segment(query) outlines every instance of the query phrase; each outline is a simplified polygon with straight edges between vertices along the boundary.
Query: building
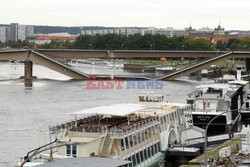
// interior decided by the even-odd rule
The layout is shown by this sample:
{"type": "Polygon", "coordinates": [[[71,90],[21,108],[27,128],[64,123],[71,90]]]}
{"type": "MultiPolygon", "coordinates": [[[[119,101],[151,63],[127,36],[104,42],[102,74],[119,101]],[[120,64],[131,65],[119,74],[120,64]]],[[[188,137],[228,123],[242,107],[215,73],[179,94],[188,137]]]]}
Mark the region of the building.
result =
{"type": "Polygon", "coordinates": [[[223,29],[220,25],[220,23],[218,27],[214,29],[214,36],[221,36],[225,35],[224,27],[223,29]]]}
{"type": "Polygon", "coordinates": [[[72,42],[76,40],[76,38],[69,36],[41,36],[37,37],[34,41],[29,41],[32,42],[33,42],[39,45],[41,45],[47,43],[51,43],[52,40],[57,40],[65,42],[66,41],[72,42]]]}
{"type": "Polygon", "coordinates": [[[149,28],[145,29],[142,29],[141,34],[144,35],[149,34],[154,35],[155,33],[155,28],[149,28]]]}
{"type": "Polygon", "coordinates": [[[174,29],[173,32],[173,36],[186,36],[186,30],[184,29],[174,29]]]}
{"type": "Polygon", "coordinates": [[[18,31],[17,33],[18,29],[18,23],[11,23],[10,26],[10,40],[13,41],[17,41],[18,39],[17,35],[18,37],[18,31]]]}
{"type": "Polygon", "coordinates": [[[70,37],[71,35],[69,33],[65,32],[60,32],[62,33],[49,33],[48,36],[53,36],[66,37],[70,37]]]}
{"type": "Polygon", "coordinates": [[[6,27],[6,41],[10,41],[11,39],[10,27],[6,27]]]}
{"type": "Polygon", "coordinates": [[[26,26],[24,25],[17,25],[17,40],[22,40],[20,41],[26,40],[26,26]]]}
{"type": "Polygon", "coordinates": [[[29,38],[34,36],[34,26],[30,25],[26,25],[25,34],[26,34],[26,38],[29,38]]]}
{"type": "Polygon", "coordinates": [[[7,27],[0,27],[0,42],[4,43],[5,42],[7,41],[7,27]]]}
{"type": "Polygon", "coordinates": [[[190,36],[191,35],[195,34],[196,32],[196,30],[192,28],[191,24],[190,27],[186,29],[186,34],[190,36]]]}

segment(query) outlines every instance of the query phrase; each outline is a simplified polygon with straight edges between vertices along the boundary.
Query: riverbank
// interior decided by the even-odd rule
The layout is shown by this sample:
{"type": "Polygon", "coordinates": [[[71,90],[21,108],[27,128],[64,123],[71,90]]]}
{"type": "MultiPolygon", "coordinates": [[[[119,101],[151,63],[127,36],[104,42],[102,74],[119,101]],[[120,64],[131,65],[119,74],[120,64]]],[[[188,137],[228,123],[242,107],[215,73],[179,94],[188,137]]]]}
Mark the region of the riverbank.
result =
{"type": "MultiPolygon", "coordinates": [[[[231,139],[216,147],[207,152],[207,158],[208,156],[210,166],[214,167],[221,166],[228,166],[230,165],[235,166],[240,164],[249,157],[246,156],[248,155],[241,154],[241,145],[242,141],[240,136],[236,136],[238,137],[231,139]],[[224,148],[227,148],[225,147],[230,147],[231,151],[231,156],[222,158],[223,157],[219,157],[219,151],[224,148]]],[[[193,160],[189,161],[189,165],[183,165],[180,167],[196,167],[200,166],[204,164],[204,154],[203,154],[198,157],[194,158],[193,160]]]]}

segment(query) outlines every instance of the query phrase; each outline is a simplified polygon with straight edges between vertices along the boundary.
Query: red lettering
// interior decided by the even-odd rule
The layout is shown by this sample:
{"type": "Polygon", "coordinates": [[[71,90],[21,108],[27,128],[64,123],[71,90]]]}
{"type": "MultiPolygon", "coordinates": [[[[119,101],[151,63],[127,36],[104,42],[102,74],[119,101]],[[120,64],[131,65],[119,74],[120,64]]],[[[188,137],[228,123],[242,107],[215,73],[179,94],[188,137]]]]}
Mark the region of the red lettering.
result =
{"type": "Polygon", "coordinates": [[[116,89],[123,89],[123,86],[121,86],[124,82],[124,80],[122,79],[115,79],[115,84],[119,84],[116,86],[116,89]]]}
{"type": "Polygon", "coordinates": [[[88,79],[87,77],[87,87],[85,88],[90,89],[96,89],[96,84],[94,83],[96,80],[96,78],[89,77],[88,79]]]}
{"type": "Polygon", "coordinates": [[[106,82],[106,89],[114,89],[114,84],[113,81],[115,81],[111,79],[107,79],[106,82]]]}
{"type": "Polygon", "coordinates": [[[97,89],[106,89],[104,82],[102,79],[98,79],[97,81],[98,81],[97,85],[97,89]]]}

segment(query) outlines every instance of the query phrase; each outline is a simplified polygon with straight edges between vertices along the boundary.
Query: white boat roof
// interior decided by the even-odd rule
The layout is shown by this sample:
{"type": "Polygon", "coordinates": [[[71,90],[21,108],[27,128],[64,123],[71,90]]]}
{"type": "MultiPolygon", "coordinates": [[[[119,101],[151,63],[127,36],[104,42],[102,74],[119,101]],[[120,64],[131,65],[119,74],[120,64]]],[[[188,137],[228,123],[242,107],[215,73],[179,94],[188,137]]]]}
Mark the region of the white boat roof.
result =
{"type": "Polygon", "coordinates": [[[229,85],[227,84],[203,84],[205,85],[200,85],[195,88],[201,89],[199,88],[208,88],[211,87],[209,88],[220,89],[225,89],[229,88],[229,85]]]}
{"type": "Polygon", "coordinates": [[[130,104],[126,103],[128,104],[116,104],[105,106],[101,106],[93,108],[87,109],[80,111],[72,113],[75,115],[82,115],[80,114],[87,115],[89,114],[94,115],[102,115],[119,116],[126,116],[133,113],[138,112],[149,108],[142,104],[130,104]]]}
{"type": "Polygon", "coordinates": [[[248,81],[238,80],[234,80],[236,81],[230,81],[229,84],[237,84],[244,85],[248,84],[248,81]]]}

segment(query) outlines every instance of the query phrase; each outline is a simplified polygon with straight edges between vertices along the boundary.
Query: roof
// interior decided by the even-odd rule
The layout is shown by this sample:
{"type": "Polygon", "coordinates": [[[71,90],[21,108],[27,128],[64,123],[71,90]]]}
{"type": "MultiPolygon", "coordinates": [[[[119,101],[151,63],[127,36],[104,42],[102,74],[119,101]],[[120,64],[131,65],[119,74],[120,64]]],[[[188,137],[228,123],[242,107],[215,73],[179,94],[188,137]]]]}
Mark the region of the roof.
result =
{"type": "Polygon", "coordinates": [[[230,81],[229,84],[235,84],[244,85],[248,84],[248,81],[238,80],[234,80],[236,81],[230,81]]]}
{"type": "Polygon", "coordinates": [[[82,114],[87,115],[87,114],[98,115],[104,115],[121,116],[126,116],[133,113],[147,109],[147,108],[149,108],[142,104],[112,104],[114,105],[105,106],[101,106],[93,108],[87,109],[77,112],[76,112],[72,114],[78,115],[82,114]]]}
{"type": "Polygon", "coordinates": [[[225,89],[229,88],[229,85],[227,84],[202,84],[204,85],[200,85],[196,87],[197,89],[204,88],[208,88],[211,87],[209,88],[220,89],[225,89]]]}
{"type": "Polygon", "coordinates": [[[37,40],[44,40],[48,39],[53,40],[76,40],[76,38],[69,36],[40,36],[35,39],[37,40]]]}
{"type": "Polygon", "coordinates": [[[131,163],[132,162],[118,159],[107,158],[93,157],[92,157],[82,157],[78,158],[69,158],[56,161],[49,163],[48,163],[41,165],[36,166],[38,167],[116,167],[124,165],[131,163]]]}
{"type": "Polygon", "coordinates": [[[213,37],[212,41],[216,43],[216,42],[220,41],[224,42],[228,42],[229,39],[244,39],[241,37],[213,37]]]}

